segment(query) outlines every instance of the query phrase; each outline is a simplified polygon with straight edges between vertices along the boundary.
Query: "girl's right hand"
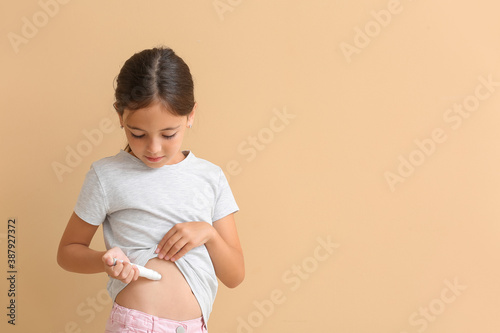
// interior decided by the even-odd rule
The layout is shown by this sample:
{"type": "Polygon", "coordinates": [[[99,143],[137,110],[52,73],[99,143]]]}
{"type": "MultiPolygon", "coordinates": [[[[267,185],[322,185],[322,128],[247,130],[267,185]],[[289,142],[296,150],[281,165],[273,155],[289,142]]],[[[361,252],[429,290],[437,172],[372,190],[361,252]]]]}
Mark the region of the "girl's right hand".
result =
{"type": "Polygon", "coordinates": [[[102,258],[103,263],[105,272],[111,277],[119,280],[127,284],[133,281],[136,281],[139,277],[139,272],[138,268],[134,265],[130,264],[130,261],[119,247],[114,247],[105,253],[102,258]],[[114,265],[114,258],[118,259],[114,265]]]}

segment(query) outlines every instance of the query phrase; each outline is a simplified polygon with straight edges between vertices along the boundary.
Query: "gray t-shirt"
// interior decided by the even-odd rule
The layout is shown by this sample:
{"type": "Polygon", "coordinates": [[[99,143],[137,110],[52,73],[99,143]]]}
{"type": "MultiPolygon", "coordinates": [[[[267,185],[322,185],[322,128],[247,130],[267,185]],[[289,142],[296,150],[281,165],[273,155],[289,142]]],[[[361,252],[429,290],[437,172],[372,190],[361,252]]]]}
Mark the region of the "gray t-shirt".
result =
{"type": "MultiPolygon", "coordinates": [[[[107,157],[93,163],[86,177],[74,209],[75,213],[83,220],[92,225],[103,225],[103,231],[106,248],[119,247],[133,263],[144,265],[152,258],[157,256],[154,252],[158,244],[168,230],[178,223],[194,221],[202,221],[211,223],[239,210],[225,176],[221,168],[203,159],[197,158],[191,151],[182,151],[186,158],[179,163],[158,168],[150,168],[139,159],[122,150],[115,156],[107,157]]],[[[191,250],[175,263],[186,279],[200,305],[205,322],[208,320],[217,291],[218,283],[214,268],[207,249],[202,245],[191,250]]],[[[110,277],[107,288],[113,301],[126,284],[110,277]]]]}

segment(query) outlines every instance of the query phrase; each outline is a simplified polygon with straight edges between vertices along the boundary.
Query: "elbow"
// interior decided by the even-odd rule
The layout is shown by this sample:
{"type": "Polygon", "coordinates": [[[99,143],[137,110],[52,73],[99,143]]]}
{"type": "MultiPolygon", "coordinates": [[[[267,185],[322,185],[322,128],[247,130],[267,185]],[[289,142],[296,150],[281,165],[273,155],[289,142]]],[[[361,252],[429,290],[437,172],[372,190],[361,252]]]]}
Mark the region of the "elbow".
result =
{"type": "Polygon", "coordinates": [[[63,257],[61,253],[61,252],[60,248],[57,253],[56,259],[57,263],[60,267],[64,269],[64,262],[63,257]]]}
{"type": "Polygon", "coordinates": [[[231,289],[235,288],[240,285],[243,281],[243,279],[240,280],[236,281],[235,281],[231,283],[226,284],[227,287],[231,289]]]}
{"type": "Polygon", "coordinates": [[[67,269],[64,247],[60,246],[57,253],[56,260],[58,265],[65,270],[69,270],[67,269]]]}
{"type": "Polygon", "coordinates": [[[243,282],[245,275],[244,269],[241,273],[239,273],[232,277],[233,278],[229,280],[224,282],[224,285],[227,287],[232,289],[237,287],[238,286],[243,282]]]}

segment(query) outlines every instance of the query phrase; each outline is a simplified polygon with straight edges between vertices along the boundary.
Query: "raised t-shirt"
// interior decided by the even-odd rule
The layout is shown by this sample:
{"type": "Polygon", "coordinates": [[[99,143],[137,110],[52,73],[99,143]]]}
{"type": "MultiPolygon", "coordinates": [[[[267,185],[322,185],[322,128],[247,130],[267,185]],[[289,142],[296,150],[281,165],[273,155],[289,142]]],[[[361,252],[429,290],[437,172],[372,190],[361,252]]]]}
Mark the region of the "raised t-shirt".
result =
{"type": "MultiPolygon", "coordinates": [[[[158,256],[154,252],[161,239],[177,223],[196,221],[211,223],[239,210],[222,169],[208,161],[195,157],[191,151],[183,151],[185,158],[179,163],[158,168],[150,168],[139,159],[121,149],[118,154],[94,162],[86,176],[74,210],[81,219],[92,225],[103,225],[103,232],[106,248],[119,247],[133,263],[144,265],[152,258],[158,256]]],[[[186,279],[200,305],[205,322],[208,322],[218,285],[216,274],[207,249],[203,245],[192,249],[175,263],[186,279]]],[[[110,278],[107,288],[113,301],[126,284],[116,279],[110,278]]]]}

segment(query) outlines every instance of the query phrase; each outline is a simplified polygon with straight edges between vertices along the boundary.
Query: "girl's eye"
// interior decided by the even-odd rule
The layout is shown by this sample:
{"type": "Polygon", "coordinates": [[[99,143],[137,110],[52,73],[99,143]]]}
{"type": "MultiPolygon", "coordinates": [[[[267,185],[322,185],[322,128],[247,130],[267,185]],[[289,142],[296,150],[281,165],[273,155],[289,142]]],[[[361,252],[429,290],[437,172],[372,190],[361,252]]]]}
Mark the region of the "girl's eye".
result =
{"type": "MultiPolygon", "coordinates": [[[[136,135],[132,133],[131,132],[132,137],[139,139],[144,137],[145,136],[144,134],[140,135],[136,135]]],[[[162,136],[166,139],[172,139],[176,134],[175,132],[174,134],[169,136],[164,135],[162,136]]]]}
{"type": "Polygon", "coordinates": [[[164,135],[162,136],[166,139],[171,139],[177,134],[175,133],[169,136],[164,135]]]}

